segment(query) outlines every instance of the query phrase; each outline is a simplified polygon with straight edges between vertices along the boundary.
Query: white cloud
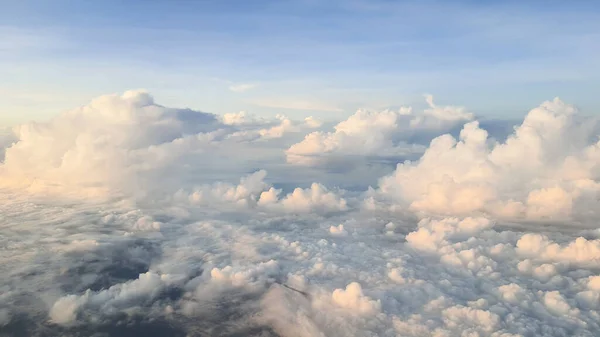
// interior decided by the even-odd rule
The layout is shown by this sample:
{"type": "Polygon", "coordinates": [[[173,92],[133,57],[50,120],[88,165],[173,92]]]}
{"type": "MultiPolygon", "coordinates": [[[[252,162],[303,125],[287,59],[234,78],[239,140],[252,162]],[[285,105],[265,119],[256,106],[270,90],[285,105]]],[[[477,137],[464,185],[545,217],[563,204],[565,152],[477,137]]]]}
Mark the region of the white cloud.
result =
{"type": "Polygon", "coordinates": [[[324,124],[319,120],[311,116],[305,118],[305,123],[308,127],[313,128],[318,128],[322,126],[324,124]]]}
{"type": "Polygon", "coordinates": [[[255,83],[243,83],[239,84],[229,85],[229,90],[237,93],[241,93],[246,92],[255,88],[259,85],[255,83]]]}
{"type": "Polygon", "coordinates": [[[446,218],[439,220],[434,220],[426,218],[420,221],[418,225],[418,230],[409,233],[406,238],[408,244],[417,249],[427,251],[437,251],[442,246],[446,245],[449,239],[456,236],[464,236],[469,237],[482,230],[492,227],[493,223],[489,220],[485,218],[467,218],[463,219],[455,218],[446,218]]]}
{"type": "Polygon", "coordinates": [[[50,318],[55,324],[67,325],[75,323],[79,315],[88,310],[102,310],[102,315],[109,315],[122,309],[136,310],[137,304],[141,301],[155,298],[170,285],[176,284],[182,282],[182,279],[169,275],[148,272],[140,275],[137,279],[129,282],[116,285],[105,290],[97,292],[87,291],[82,296],[70,295],[66,296],[59,299],[54,303],[49,313],[50,318]]]}
{"type": "MultiPolygon", "coordinates": [[[[105,333],[116,326],[133,334],[148,328],[169,335],[189,334],[226,335],[277,334],[281,336],[478,336],[482,337],[551,336],[596,336],[600,330],[600,234],[595,230],[579,231],[577,219],[597,220],[598,131],[590,120],[579,118],[570,107],[555,100],[533,110],[507,141],[496,144],[475,122],[465,125],[459,141],[446,134],[434,140],[421,160],[399,164],[395,173],[382,179],[378,190],[341,190],[328,172],[286,165],[284,152],[298,132],[285,129],[277,139],[262,139],[261,129],[275,135],[285,119],[263,119],[240,113],[221,117],[159,106],[144,92],[130,93],[106,96],[45,123],[28,124],[14,129],[18,143],[7,142],[7,161],[0,166],[0,248],[0,293],[0,327],[9,334],[23,328],[28,335],[105,333]],[[73,197],[71,191],[91,188],[121,191],[99,201],[73,197]]],[[[408,121],[421,114],[361,114],[339,124],[344,133],[368,140],[370,125],[386,131],[388,118],[408,121]]],[[[457,126],[470,117],[460,108],[445,109],[430,103],[428,119],[438,121],[442,115],[457,126]]],[[[319,126],[311,121],[289,121],[297,131],[319,126]]],[[[423,129],[407,127],[416,133],[440,126],[423,118],[423,129]]],[[[351,186],[357,176],[341,174],[351,186]]]]}
{"type": "Polygon", "coordinates": [[[278,119],[280,119],[280,124],[269,128],[265,128],[258,131],[261,137],[268,139],[273,138],[281,138],[285,132],[288,132],[294,129],[294,126],[291,120],[283,116],[278,116],[278,119]]]}
{"type": "Polygon", "coordinates": [[[301,110],[314,111],[337,112],[342,112],[343,110],[339,108],[323,102],[311,101],[294,99],[270,98],[256,99],[252,103],[258,106],[263,107],[279,109],[301,110]]]}
{"type": "Polygon", "coordinates": [[[464,107],[454,106],[439,106],[434,103],[433,96],[428,94],[425,98],[429,108],[424,110],[422,115],[416,117],[416,118],[410,121],[412,126],[422,124],[441,127],[444,123],[455,121],[466,121],[474,119],[474,114],[467,111],[464,107]]]}
{"type": "Polygon", "coordinates": [[[411,108],[402,108],[397,111],[386,110],[378,112],[363,110],[359,110],[347,119],[337,124],[332,132],[316,131],[306,136],[302,142],[292,145],[286,152],[288,162],[299,165],[316,166],[329,164],[336,161],[351,162],[367,157],[384,158],[393,158],[412,157],[420,154],[425,150],[425,146],[407,142],[415,130],[445,130],[458,124],[473,119],[473,114],[467,112],[461,107],[439,107],[434,104],[431,96],[427,96],[430,108],[418,114],[414,114],[411,108]]]}
{"type": "Polygon", "coordinates": [[[318,183],[313,183],[310,188],[303,189],[299,188],[294,189],[294,191],[286,196],[281,200],[281,204],[285,210],[293,212],[301,212],[301,213],[313,211],[334,212],[339,211],[343,211],[347,209],[347,203],[345,199],[341,198],[333,192],[329,191],[326,187],[318,183]]]}
{"type": "Polygon", "coordinates": [[[237,113],[227,113],[222,116],[222,120],[224,124],[229,125],[247,125],[262,124],[266,121],[257,118],[257,117],[247,113],[246,111],[241,111],[237,113]]]}
{"type": "Polygon", "coordinates": [[[279,269],[276,261],[272,260],[259,264],[250,270],[235,271],[234,267],[228,266],[220,269],[218,268],[213,268],[210,273],[211,281],[232,286],[239,287],[247,285],[258,277],[262,277],[266,275],[275,274],[279,269]]]}
{"type": "Polygon", "coordinates": [[[353,282],[348,284],[345,289],[335,289],[332,295],[332,299],[334,303],[343,308],[358,314],[373,314],[379,311],[381,305],[379,301],[375,301],[364,295],[360,283],[353,282]]]}
{"type": "Polygon", "coordinates": [[[588,240],[582,237],[578,238],[565,247],[562,247],[558,244],[549,240],[548,238],[542,235],[529,233],[523,236],[517,243],[517,248],[520,253],[526,256],[531,256],[538,260],[554,262],[562,262],[572,264],[592,267],[596,267],[600,266],[600,240],[588,240]]]}
{"type": "Polygon", "coordinates": [[[218,169],[240,172],[234,167],[227,168],[234,160],[241,165],[250,163],[254,154],[260,150],[263,157],[268,150],[270,156],[279,155],[281,150],[269,145],[249,144],[257,141],[280,140],[285,136],[315,127],[316,120],[294,122],[287,117],[279,115],[274,119],[259,118],[246,113],[228,114],[221,117],[186,109],[168,108],[155,103],[151,95],[145,91],[127,91],[122,95],[108,95],[99,97],[86,105],[63,113],[46,123],[33,122],[15,127],[13,132],[0,136],[0,146],[4,160],[0,165],[0,186],[26,187],[33,193],[69,193],[88,196],[102,196],[113,193],[129,193],[133,190],[144,193],[160,184],[170,184],[179,187],[190,176],[197,178],[206,166],[226,166],[218,169]]]}
{"type": "Polygon", "coordinates": [[[478,331],[482,333],[489,333],[497,330],[500,319],[498,315],[488,311],[461,306],[452,306],[454,307],[447,308],[442,311],[442,315],[445,325],[452,330],[473,332],[478,331]]]}
{"type": "Polygon", "coordinates": [[[395,202],[405,205],[416,211],[433,214],[459,214],[485,213],[505,218],[552,219],[565,219],[578,216],[578,209],[595,203],[594,199],[599,190],[598,179],[598,157],[600,145],[594,137],[595,119],[577,119],[575,109],[559,100],[544,102],[539,108],[531,110],[523,122],[504,143],[491,143],[485,130],[481,129],[476,121],[465,125],[458,140],[449,135],[443,135],[433,140],[421,159],[417,161],[399,164],[395,173],[380,180],[380,192],[395,202]]]}
{"type": "Polygon", "coordinates": [[[311,117],[306,118],[303,123],[294,121],[283,115],[276,115],[274,119],[267,119],[254,116],[243,111],[238,113],[229,113],[222,116],[221,119],[224,124],[238,127],[240,130],[228,136],[233,139],[238,138],[245,139],[250,141],[255,140],[260,140],[279,139],[290,133],[297,133],[304,130],[317,128],[321,126],[321,122],[311,117]]]}
{"type": "Polygon", "coordinates": [[[307,189],[296,188],[289,194],[280,197],[282,191],[263,181],[267,174],[263,169],[240,179],[240,183],[236,185],[225,183],[217,183],[213,185],[207,185],[196,188],[191,192],[179,191],[175,196],[175,200],[187,200],[193,204],[216,205],[220,203],[226,206],[232,206],[240,208],[255,208],[278,212],[300,213],[317,212],[329,213],[347,210],[347,201],[321,184],[314,183],[307,189]]]}
{"type": "Polygon", "coordinates": [[[348,234],[346,230],[344,228],[343,224],[341,224],[337,226],[330,226],[330,227],[329,231],[331,235],[338,236],[344,236],[348,234]]]}
{"type": "Polygon", "coordinates": [[[3,184],[25,184],[39,189],[58,184],[85,187],[127,186],[141,172],[157,169],[169,164],[184,152],[194,148],[197,150],[206,145],[219,134],[210,132],[218,129],[219,125],[213,115],[186,110],[166,108],[156,104],[148,93],[141,91],[129,91],[121,95],[110,95],[99,97],[87,105],[64,113],[45,123],[30,123],[15,127],[14,132],[18,141],[6,150],[4,164],[0,166],[3,184]]]}

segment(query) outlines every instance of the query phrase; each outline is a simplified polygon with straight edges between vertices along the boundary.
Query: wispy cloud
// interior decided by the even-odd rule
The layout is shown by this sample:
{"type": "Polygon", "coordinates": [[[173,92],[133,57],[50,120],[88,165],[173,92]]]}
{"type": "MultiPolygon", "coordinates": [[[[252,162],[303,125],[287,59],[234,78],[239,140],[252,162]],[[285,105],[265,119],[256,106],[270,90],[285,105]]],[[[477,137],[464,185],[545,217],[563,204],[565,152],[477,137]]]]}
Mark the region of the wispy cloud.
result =
{"type": "Polygon", "coordinates": [[[25,52],[63,48],[68,47],[68,41],[58,33],[49,29],[43,30],[31,28],[29,29],[11,26],[0,26],[0,52],[10,52],[14,53],[25,52]]]}
{"type": "Polygon", "coordinates": [[[261,99],[257,99],[251,102],[251,103],[260,107],[273,108],[296,110],[324,111],[333,112],[342,112],[343,109],[325,102],[302,100],[295,99],[275,98],[263,98],[261,99]]]}
{"type": "Polygon", "coordinates": [[[251,90],[257,87],[259,85],[255,83],[241,83],[239,84],[233,84],[229,86],[229,90],[234,92],[241,93],[251,90]]]}

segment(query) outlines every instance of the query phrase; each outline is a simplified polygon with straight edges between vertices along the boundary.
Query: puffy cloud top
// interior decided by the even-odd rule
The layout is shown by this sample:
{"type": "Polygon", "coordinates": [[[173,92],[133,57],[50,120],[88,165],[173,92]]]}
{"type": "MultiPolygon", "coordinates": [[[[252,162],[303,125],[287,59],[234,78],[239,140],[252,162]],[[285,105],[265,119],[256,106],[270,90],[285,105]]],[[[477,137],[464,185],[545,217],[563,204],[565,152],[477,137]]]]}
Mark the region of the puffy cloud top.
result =
{"type": "Polygon", "coordinates": [[[150,190],[162,182],[182,185],[186,183],[184,177],[198,177],[203,167],[235,152],[249,157],[250,153],[244,153],[243,147],[256,148],[248,143],[282,138],[285,134],[313,128],[320,124],[314,119],[295,122],[279,114],[275,120],[260,118],[245,113],[227,114],[222,117],[188,109],[169,108],[157,104],[149,93],[138,90],[98,97],[86,105],[63,113],[46,123],[29,123],[15,127],[14,131],[0,137],[0,145],[4,159],[0,164],[0,186],[13,186],[28,187],[34,192],[56,191],[104,195],[110,191],[150,190]]]}
{"type": "Polygon", "coordinates": [[[47,123],[31,123],[18,126],[13,130],[18,141],[6,150],[4,163],[0,167],[4,178],[10,175],[10,182],[14,183],[20,180],[30,184],[34,181],[38,183],[79,185],[92,186],[108,182],[116,184],[122,184],[133,178],[132,173],[163,166],[183,151],[190,147],[194,148],[214,137],[211,133],[199,138],[193,136],[217,129],[219,125],[214,115],[183,109],[172,109],[155,104],[151,95],[143,91],[129,91],[121,95],[107,95],[95,99],[88,105],[63,113],[47,123]]]}
{"type": "Polygon", "coordinates": [[[280,197],[282,190],[273,187],[264,181],[267,172],[262,169],[240,179],[240,183],[236,185],[225,183],[219,183],[212,185],[207,185],[196,188],[190,193],[181,190],[175,195],[176,200],[186,199],[192,203],[199,204],[210,204],[215,205],[223,203],[245,208],[257,208],[277,212],[300,213],[319,212],[324,213],[345,211],[347,207],[347,201],[334,192],[330,191],[324,186],[318,183],[314,183],[307,189],[295,188],[290,194],[280,197]]]}
{"type": "Polygon", "coordinates": [[[476,121],[465,125],[458,140],[449,135],[443,135],[433,140],[420,160],[399,164],[395,173],[380,180],[380,192],[396,202],[405,204],[414,210],[427,213],[464,215],[474,212],[486,213],[505,218],[562,219],[578,216],[578,209],[584,208],[590,211],[589,204],[594,204],[600,187],[598,183],[600,176],[600,142],[597,142],[596,119],[577,119],[576,110],[558,99],[546,102],[529,112],[523,122],[504,143],[493,143],[476,121]]]}
{"type": "Polygon", "coordinates": [[[335,289],[332,295],[332,301],[341,307],[352,311],[357,314],[373,314],[379,311],[381,305],[379,301],[375,301],[364,295],[360,283],[354,282],[347,285],[345,289],[335,289]]]}
{"type": "Polygon", "coordinates": [[[444,106],[442,107],[434,105],[432,96],[427,96],[429,108],[418,114],[413,113],[412,108],[402,108],[397,111],[386,110],[378,112],[363,110],[359,110],[347,119],[335,125],[333,132],[326,132],[318,131],[308,134],[302,142],[293,145],[286,151],[288,163],[313,166],[325,165],[341,158],[355,160],[357,156],[390,157],[404,157],[419,154],[425,149],[417,144],[406,143],[415,130],[446,130],[458,124],[473,119],[473,114],[467,112],[461,107],[444,106]]]}

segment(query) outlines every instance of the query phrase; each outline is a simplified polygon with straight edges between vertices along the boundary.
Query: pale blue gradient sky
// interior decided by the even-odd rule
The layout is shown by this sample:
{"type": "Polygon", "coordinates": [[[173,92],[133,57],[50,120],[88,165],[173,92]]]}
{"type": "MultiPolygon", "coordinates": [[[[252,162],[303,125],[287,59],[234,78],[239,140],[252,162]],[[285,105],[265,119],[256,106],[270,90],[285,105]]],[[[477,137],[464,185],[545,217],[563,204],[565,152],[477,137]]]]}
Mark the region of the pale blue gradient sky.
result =
{"type": "Polygon", "coordinates": [[[600,87],[600,4],[596,1],[374,1],[361,0],[339,1],[296,0],[280,1],[158,1],[95,1],[40,0],[36,1],[0,1],[0,125],[10,125],[32,119],[46,119],[59,112],[85,103],[95,96],[143,87],[153,93],[159,103],[219,113],[243,110],[259,114],[284,113],[293,117],[313,115],[326,120],[340,119],[360,107],[379,108],[409,104],[422,104],[422,93],[433,93],[437,102],[466,106],[472,111],[486,116],[514,118],[544,100],[558,96],[592,114],[600,111],[599,101],[594,97],[600,87]]]}

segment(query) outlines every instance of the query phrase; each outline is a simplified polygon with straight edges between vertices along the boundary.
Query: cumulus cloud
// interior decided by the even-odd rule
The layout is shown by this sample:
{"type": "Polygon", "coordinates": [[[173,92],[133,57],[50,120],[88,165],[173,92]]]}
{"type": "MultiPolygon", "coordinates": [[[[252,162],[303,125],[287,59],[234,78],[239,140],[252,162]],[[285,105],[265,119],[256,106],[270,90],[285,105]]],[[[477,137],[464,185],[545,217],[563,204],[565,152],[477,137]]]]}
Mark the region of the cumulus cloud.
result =
{"type": "MultiPolygon", "coordinates": [[[[340,336],[596,336],[600,331],[600,234],[595,230],[578,230],[579,219],[597,220],[598,134],[593,120],[578,116],[573,108],[555,99],[531,111],[512,135],[502,140],[493,140],[477,122],[465,123],[474,117],[462,108],[436,106],[428,96],[429,108],[420,114],[409,111],[356,114],[322,137],[336,143],[331,153],[343,153],[353,147],[364,157],[375,156],[380,149],[393,149],[404,139],[412,145],[415,133],[447,132],[450,125],[463,127],[458,139],[446,134],[434,139],[419,160],[400,163],[393,174],[382,177],[379,186],[366,191],[338,188],[328,172],[286,164],[286,149],[296,141],[291,135],[321,127],[319,122],[261,118],[243,113],[220,116],[159,106],[148,93],[138,91],[102,97],[83,107],[63,113],[48,123],[32,123],[17,127],[6,147],[6,159],[0,166],[0,248],[0,296],[0,335],[114,335],[340,336]],[[94,188],[121,192],[104,199],[73,198],[71,191],[94,188]]],[[[350,186],[357,175],[340,174],[350,186]]]]}
{"type": "Polygon", "coordinates": [[[263,119],[253,115],[249,114],[245,111],[241,111],[237,113],[228,113],[224,114],[221,118],[223,123],[227,125],[252,125],[263,124],[267,122],[263,119]]]}
{"type": "MultiPolygon", "coordinates": [[[[185,184],[188,176],[198,177],[207,166],[219,166],[220,171],[228,170],[227,166],[236,160],[230,158],[236,151],[239,164],[253,160],[247,151],[238,152],[245,147],[259,151],[252,142],[280,139],[289,133],[297,132],[317,126],[318,122],[313,119],[297,122],[280,115],[273,119],[259,118],[246,113],[228,114],[221,116],[185,109],[169,108],[157,104],[149,93],[140,90],[98,97],[86,105],[60,114],[50,121],[43,123],[34,122],[17,126],[12,132],[4,132],[0,138],[0,146],[4,159],[0,165],[0,186],[27,186],[34,193],[47,193],[57,191],[99,196],[118,191],[129,193],[133,190],[149,190],[162,181],[177,185],[185,184]]],[[[265,146],[265,151],[269,151],[272,147],[265,146]]]]}
{"type": "Polygon", "coordinates": [[[600,259],[600,240],[588,240],[583,237],[579,237],[574,241],[570,243],[565,247],[561,247],[558,243],[553,242],[543,235],[530,233],[523,236],[517,243],[518,252],[526,256],[532,256],[537,259],[542,261],[559,262],[584,266],[598,266],[600,259]]]}
{"type": "Polygon", "coordinates": [[[210,273],[211,281],[219,283],[238,287],[247,285],[256,280],[257,277],[263,277],[271,275],[275,275],[278,270],[277,261],[271,260],[266,262],[258,264],[254,268],[245,270],[237,271],[231,266],[227,266],[223,268],[213,268],[210,273]]]}
{"type": "Polygon", "coordinates": [[[253,89],[257,87],[259,85],[255,83],[243,83],[239,84],[230,85],[228,90],[238,93],[242,93],[253,89]]]}
{"type": "Polygon", "coordinates": [[[480,128],[476,121],[465,125],[458,140],[449,135],[443,135],[433,140],[424,155],[417,161],[401,163],[393,174],[382,179],[379,184],[380,192],[396,203],[400,203],[416,211],[433,214],[462,215],[473,213],[485,213],[504,218],[551,219],[578,218],[584,208],[589,216],[590,206],[597,203],[598,183],[598,149],[596,120],[589,118],[577,118],[576,109],[557,99],[544,103],[529,112],[523,122],[504,143],[491,142],[486,131],[480,128]]]}
{"type": "Polygon", "coordinates": [[[466,110],[466,108],[458,106],[439,106],[435,104],[432,95],[429,94],[424,96],[429,108],[424,110],[422,114],[414,117],[410,122],[411,126],[432,127],[443,127],[454,122],[461,121],[468,121],[474,119],[474,114],[466,110]]]}
{"type": "Polygon", "coordinates": [[[238,138],[250,141],[255,140],[281,139],[285,134],[291,133],[295,133],[320,127],[322,123],[312,117],[308,117],[302,122],[295,122],[283,115],[276,115],[275,119],[271,120],[252,115],[242,111],[238,113],[229,113],[222,116],[221,119],[224,124],[238,127],[240,130],[228,136],[233,139],[238,138]]]}
{"type": "Polygon", "coordinates": [[[236,185],[220,182],[213,185],[200,186],[191,192],[179,191],[175,196],[176,200],[186,200],[194,204],[215,205],[220,203],[237,207],[282,212],[298,213],[319,212],[339,212],[347,209],[347,201],[340,196],[318,183],[312,183],[309,189],[295,188],[291,193],[282,196],[282,190],[276,188],[264,181],[267,174],[263,169],[240,179],[240,183],[236,185]]]}
{"type": "Polygon", "coordinates": [[[346,165],[348,161],[352,162],[366,157],[395,159],[400,158],[412,158],[416,155],[420,155],[425,149],[423,145],[409,142],[415,130],[446,130],[458,124],[473,119],[473,114],[467,112],[461,107],[445,106],[441,107],[434,105],[432,96],[427,96],[429,108],[420,113],[413,113],[412,108],[403,107],[397,111],[386,110],[378,112],[365,110],[359,110],[347,119],[334,126],[334,131],[330,132],[316,131],[307,135],[304,140],[291,146],[286,152],[288,162],[300,165],[315,166],[331,164],[337,161],[346,165]]]}
{"type": "Polygon", "coordinates": [[[156,104],[151,95],[143,91],[129,91],[121,95],[108,95],[97,98],[87,105],[61,114],[47,123],[31,123],[17,126],[14,130],[17,141],[6,150],[4,163],[0,167],[2,174],[4,184],[19,183],[34,185],[64,184],[86,186],[97,186],[102,183],[125,184],[139,172],[151,170],[167,165],[183,152],[199,148],[218,137],[218,133],[210,133],[218,129],[218,123],[214,115],[183,109],[171,109],[156,104]]]}
{"type": "Polygon", "coordinates": [[[332,234],[330,235],[340,236],[344,236],[348,234],[346,230],[344,228],[343,224],[341,224],[337,226],[331,226],[329,230],[329,232],[332,234]]]}
{"type": "Polygon", "coordinates": [[[446,218],[439,220],[434,220],[427,218],[419,222],[418,230],[409,233],[406,237],[407,243],[416,249],[428,251],[435,251],[441,246],[448,244],[448,240],[455,236],[464,236],[469,237],[484,229],[490,228],[492,224],[487,218],[467,218],[463,219],[455,218],[446,218]]]}
{"type": "Polygon", "coordinates": [[[380,302],[371,300],[370,298],[364,295],[360,284],[355,282],[346,285],[348,286],[344,289],[335,289],[332,295],[333,302],[341,307],[352,311],[359,314],[372,314],[380,310],[380,302]]]}
{"type": "MultiPolygon", "coordinates": [[[[305,189],[297,188],[291,193],[287,195],[280,201],[284,209],[294,212],[309,212],[313,210],[330,211],[343,211],[347,209],[347,204],[346,200],[340,197],[333,192],[329,191],[326,187],[318,183],[313,183],[309,188],[305,189]]],[[[268,206],[271,203],[267,202],[268,206]]]]}
{"type": "Polygon", "coordinates": [[[323,122],[317,119],[312,116],[309,116],[304,119],[306,126],[310,127],[311,128],[318,128],[322,126],[323,124],[323,122]]]}
{"type": "Polygon", "coordinates": [[[94,292],[89,290],[82,295],[68,295],[57,300],[50,309],[49,316],[52,321],[57,324],[66,325],[75,323],[79,316],[83,314],[88,310],[99,311],[104,315],[109,316],[117,313],[125,309],[135,309],[139,303],[147,300],[151,300],[157,297],[170,286],[182,282],[182,279],[175,276],[163,274],[159,275],[155,273],[149,272],[148,273],[140,274],[138,279],[128,282],[119,284],[98,292],[94,292]]]}

